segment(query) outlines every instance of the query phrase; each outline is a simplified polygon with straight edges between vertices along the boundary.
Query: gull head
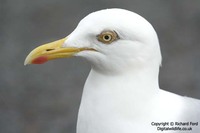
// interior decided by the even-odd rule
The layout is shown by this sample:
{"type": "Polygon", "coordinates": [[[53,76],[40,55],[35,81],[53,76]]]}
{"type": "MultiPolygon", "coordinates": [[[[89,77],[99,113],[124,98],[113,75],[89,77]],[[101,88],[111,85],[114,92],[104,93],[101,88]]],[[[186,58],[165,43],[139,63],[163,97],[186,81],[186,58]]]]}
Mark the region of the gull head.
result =
{"type": "Polygon", "coordinates": [[[161,55],[160,50],[159,43],[156,32],[152,26],[149,22],[139,15],[133,12],[127,10],[121,9],[106,9],[91,13],[82,19],[74,31],[69,35],[65,38],[51,43],[40,46],[33,50],[27,57],[24,64],[41,64],[49,60],[60,58],[64,58],[68,57],[77,56],[83,57],[91,63],[93,69],[99,71],[116,72],[120,72],[125,69],[136,69],[146,67],[154,67],[158,68],[161,63],[161,55]]]}

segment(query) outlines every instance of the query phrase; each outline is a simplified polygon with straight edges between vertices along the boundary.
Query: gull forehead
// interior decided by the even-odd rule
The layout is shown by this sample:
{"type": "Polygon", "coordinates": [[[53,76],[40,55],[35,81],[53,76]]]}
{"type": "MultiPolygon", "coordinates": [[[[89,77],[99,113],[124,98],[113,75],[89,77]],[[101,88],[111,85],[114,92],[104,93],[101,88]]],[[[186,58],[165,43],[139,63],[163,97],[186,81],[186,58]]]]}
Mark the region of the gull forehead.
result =
{"type": "MultiPolygon", "coordinates": [[[[152,36],[156,36],[156,34],[153,28],[149,22],[139,15],[133,12],[127,10],[121,9],[117,9],[113,8],[115,9],[110,9],[102,10],[95,12],[92,13],[88,15],[80,21],[80,22],[75,30],[76,34],[81,33],[83,32],[84,34],[88,33],[89,34],[95,33],[97,34],[103,30],[115,30],[124,37],[128,39],[133,39],[137,36],[141,38],[144,37],[148,38],[152,38],[152,36]]],[[[139,40],[142,41],[142,40],[143,39],[139,40]]]]}

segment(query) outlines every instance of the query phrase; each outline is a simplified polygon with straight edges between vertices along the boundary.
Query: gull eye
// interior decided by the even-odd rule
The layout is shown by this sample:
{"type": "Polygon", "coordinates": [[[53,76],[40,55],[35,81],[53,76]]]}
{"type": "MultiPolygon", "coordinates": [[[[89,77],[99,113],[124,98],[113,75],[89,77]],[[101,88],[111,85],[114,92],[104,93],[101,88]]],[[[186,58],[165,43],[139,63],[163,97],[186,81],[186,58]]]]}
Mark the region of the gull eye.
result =
{"type": "Polygon", "coordinates": [[[103,31],[102,33],[97,36],[98,41],[99,41],[105,44],[109,44],[118,39],[118,36],[116,32],[114,31],[103,31]]]}

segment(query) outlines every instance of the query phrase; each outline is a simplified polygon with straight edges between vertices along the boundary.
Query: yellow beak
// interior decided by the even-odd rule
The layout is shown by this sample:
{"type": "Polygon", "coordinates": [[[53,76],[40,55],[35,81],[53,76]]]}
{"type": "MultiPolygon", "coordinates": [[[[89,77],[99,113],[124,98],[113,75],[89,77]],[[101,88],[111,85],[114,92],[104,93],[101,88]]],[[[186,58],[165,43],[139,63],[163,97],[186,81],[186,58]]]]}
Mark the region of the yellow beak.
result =
{"type": "Polygon", "coordinates": [[[91,48],[83,48],[67,47],[63,47],[63,45],[65,41],[67,38],[64,38],[47,44],[42,45],[36,48],[30,52],[28,56],[27,56],[25,60],[24,65],[31,64],[41,64],[47,62],[47,61],[59,58],[65,58],[70,57],[79,52],[86,50],[95,50],[91,48]]]}

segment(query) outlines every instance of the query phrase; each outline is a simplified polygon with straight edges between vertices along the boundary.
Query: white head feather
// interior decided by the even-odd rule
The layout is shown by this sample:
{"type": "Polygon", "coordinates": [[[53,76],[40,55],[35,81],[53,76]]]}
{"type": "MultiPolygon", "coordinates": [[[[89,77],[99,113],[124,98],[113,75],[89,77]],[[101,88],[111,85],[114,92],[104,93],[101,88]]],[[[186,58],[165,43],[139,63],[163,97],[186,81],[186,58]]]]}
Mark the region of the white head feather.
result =
{"type": "Polygon", "coordinates": [[[70,46],[75,47],[88,47],[96,49],[99,52],[84,51],[77,54],[77,56],[81,56],[86,58],[91,62],[93,69],[107,71],[111,72],[116,71],[120,72],[125,69],[133,69],[146,66],[147,67],[153,65],[158,71],[161,60],[161,56],[159,44],[156,32],[149,22],[142,17],[135,13],[126,10],[120,9],[106,9],[108,10],[103,10],[92,13],[87,16],[82,20],[80,22],[76,29],[69,35],[67,40],[64,46],[66,47],[70,46]],[[119,39],[115,41],[108,45],[98,41],[97,37],[101,32],[106,30],[110,30],[114,31],[119,35],[119,39]]]}

